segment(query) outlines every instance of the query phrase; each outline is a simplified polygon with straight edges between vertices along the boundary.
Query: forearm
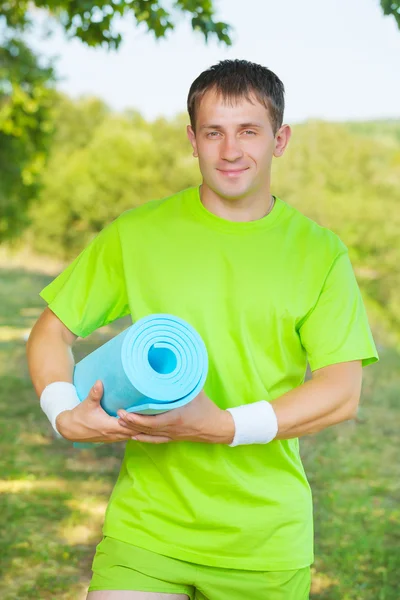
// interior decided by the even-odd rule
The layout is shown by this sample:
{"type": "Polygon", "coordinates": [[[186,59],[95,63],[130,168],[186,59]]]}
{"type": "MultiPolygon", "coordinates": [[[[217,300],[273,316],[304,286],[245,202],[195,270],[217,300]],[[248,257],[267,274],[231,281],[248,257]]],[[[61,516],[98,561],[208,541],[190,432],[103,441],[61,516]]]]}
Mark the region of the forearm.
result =
{"type": "Polygon", "coordinates": [[[226,427],[232,426],[228,416],[230,412],[233,418],[234,434],[233,442],[230,437],[230,432],[227,428],[226,443],[233,445],[268,443],[275,439],[288,439],[298,437],[317,432],[327,427],[355,417],[361,391],[362,371],[361,361],[352,361],[328,366],[315,371],[311,380],[290,391],[271,402],[260,401],[227,409],[226,427]]]}
{"type": "Polygon", "coordinates": [[[50,309],[45,309],[32,331],[27,344],[27,352],[29,368],[33,384],[40,399],[40,405],[55,431],[68,440],[80,442],[108,442],[127,441],[132,435],[124,431],[117,419],[106,414],[100,404],[103,393],[103,388],[100,381],[96,382],[85,399],[79,398],[74,385],[72,386],[74,362],[71,346],[77,338],[58,318],[50,309]]]}
{"type": "Polygon", "coordinates": [[[359,365],[359,376],[354,379],[354,364],[347,369],[344,365],[334,365],[337,369],[331,368],[329,374],[322,374],[283,395],[272,403],[278,422],[278,433],[275,439],[287,439],[299,437],[320,431],[330,426],[352,418],[356,415],[357,408],[361,391],[361,365],[359,365]]]}
{"type": "Polygon", "coordinates": [[[27,343],[27,355],[29,370],[33,385],[39,398],[43,390],[48,384],[58,381],[72,382],[74,362],[71,346],[75,336],[69,332],[65,334],[52,317],[48,318],[44,317],[39,319],[32,331],[27,343]]]}

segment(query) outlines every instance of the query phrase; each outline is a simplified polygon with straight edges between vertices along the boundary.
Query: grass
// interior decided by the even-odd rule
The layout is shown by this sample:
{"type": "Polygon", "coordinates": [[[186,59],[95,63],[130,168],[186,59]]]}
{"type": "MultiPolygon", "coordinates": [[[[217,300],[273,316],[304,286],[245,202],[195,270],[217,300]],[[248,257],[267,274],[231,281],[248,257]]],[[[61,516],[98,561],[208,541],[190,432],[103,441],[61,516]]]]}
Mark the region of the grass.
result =
{"type": "Polygon", "coordinates": [[[400,467],[398,459],[398,433],[400,425],[399,392],[400,387],[399,356],[395,352],[381,350],[381,362],[365,370],[361,410],[357,421],[346,423],[304,440],[302,444],[305,465],[314,495],[316,531],[316,567],[315,590],[320,576],[329,585],[314,596],[319,600],[397,600],[399,596],[398,577],[400,570],[400,555],[398,551],[400,539],[400,467]]]}
{"type": "MultiPolygon", "coordinates": [[[[17,268],[0,270],[0,448],[1,462],[0,499],[0,597],[4,600],[41,599],[79,600],[84,598],[90,577],[90,566],[96,543],[101,537],[101,527],[108,498],[118,473],[123,447],[119,444],[99,446],[89,450],[75,450],[69,442],[54,440],[50,427],[42,414],[29,380],[25,358],[24,338],[44,306],[37,293],[50,280],[50,276],[17,268]]],[[[362,406],[357,421],[346,423],[301,441],[302,454],[314,495],[316,544],[312,600],[399,600],[397,575],[400,571],[400,467],[398,459],[398,432],[400,428],[399,390],[400,386],[399,354],[392,350],[381,351],[381,363],[365,369],[362,406]]],[[[75,354],[78,359],[126,325],[126,321],[93,334],[88,340],[78,342],[75,354]]]]}

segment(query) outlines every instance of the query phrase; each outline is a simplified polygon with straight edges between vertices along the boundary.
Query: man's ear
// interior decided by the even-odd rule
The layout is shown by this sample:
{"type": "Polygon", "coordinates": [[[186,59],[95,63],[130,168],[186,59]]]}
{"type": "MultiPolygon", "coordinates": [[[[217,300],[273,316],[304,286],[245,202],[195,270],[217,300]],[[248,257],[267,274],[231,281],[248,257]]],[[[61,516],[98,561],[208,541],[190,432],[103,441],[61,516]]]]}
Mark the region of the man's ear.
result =
{"type": "Polygon", "coordinates": [[[188,125],[187,128],[187,135],[193,149],[193,156],[197,158],[198,156],[197,145],[195,133],[190,125],[188,125]]]}
{"type": "Polygon", "coordinates": [[[289,125],[282,125],[278,131],[275,137],[275,142],[274,157],[281,157],[285,151],[290,139],[291,135],[291,129],[289,125]]]}

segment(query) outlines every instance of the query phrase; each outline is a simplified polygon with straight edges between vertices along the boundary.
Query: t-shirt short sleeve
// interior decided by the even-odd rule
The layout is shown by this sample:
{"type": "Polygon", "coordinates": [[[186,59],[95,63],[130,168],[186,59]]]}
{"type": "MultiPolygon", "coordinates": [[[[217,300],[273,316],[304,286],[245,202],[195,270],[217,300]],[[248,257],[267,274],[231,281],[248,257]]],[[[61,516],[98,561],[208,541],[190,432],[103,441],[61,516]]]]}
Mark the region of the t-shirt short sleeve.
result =
{"type": "Polygon", "coordinates": [[[308,361],[312,371],[336,363],[358,360],[362,360],[362,367],[380,360],[379,359],[368,321],[365,308],[347,250],[336,257],[325,280],[316,303],[299,328],[301,342],[307,353],[308,361]]]}
{"type": "Polygon", "coordinates": [[[75,334],[81,337],[85,337],[98,328],[130,313],[127,295],[117,221],[114,221],[99,233],[80,255],[55,279],[40,292],[40,296],[47,302],[49,307],[67,327],[75,334]]]}

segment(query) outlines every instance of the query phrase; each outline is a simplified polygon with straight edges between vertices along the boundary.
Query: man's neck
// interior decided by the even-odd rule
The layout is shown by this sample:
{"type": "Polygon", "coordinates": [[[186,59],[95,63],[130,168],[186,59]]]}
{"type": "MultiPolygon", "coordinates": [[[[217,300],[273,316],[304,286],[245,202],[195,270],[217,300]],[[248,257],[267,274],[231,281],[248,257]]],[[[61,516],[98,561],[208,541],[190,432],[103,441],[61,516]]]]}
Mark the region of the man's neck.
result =
{"type": "Polygon", "coordinates": [[[203,205],[208,211],[225,220],[237,222],[248,222],[258,220],[266,216],[272,209],[274,205],[274,200],[270,193],[270,188],[254,194],[246,197],[235,199],[227,199],[220,196],[203,183],[200,187],[200,198],[203,205]]]}

